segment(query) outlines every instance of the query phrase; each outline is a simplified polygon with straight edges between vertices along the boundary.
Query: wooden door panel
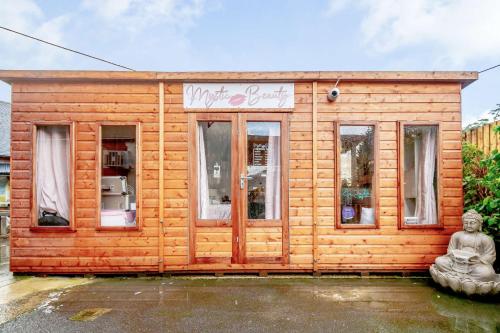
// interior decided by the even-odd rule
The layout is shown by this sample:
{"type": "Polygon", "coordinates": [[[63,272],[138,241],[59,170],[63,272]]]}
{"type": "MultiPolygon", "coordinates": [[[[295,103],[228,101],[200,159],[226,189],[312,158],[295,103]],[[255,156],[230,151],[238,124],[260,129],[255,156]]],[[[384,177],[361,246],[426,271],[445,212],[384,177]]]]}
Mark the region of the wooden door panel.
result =
{"type": "MultiPolygon", "coordinates": [[[[189,193],[190,221],[190,262],[194,264],[209,263],[238,263],[238,249],[235,245],[238,236],[239,220],[238,206],[239,188],[235,186],[238,169],[237,115],[229,114],[191,114],[189,121],[190,159],[190,189],[189,193]],[[226,172],[226,177],[229,177],[231,193],[227,195],[225,201],[210,202],[209,213],[201,218],[198,211],[198,193],[200,186],[198,182],[199,154],[199,125],[203,125],[206,131],[216,122],[222,122],[230,125],[230,152],[231,156],[229,176],[226,172]],[[213,219],[221,217],[212,216],[215,208],[225,202],[227,203],[227,198],[230,198],[230,218],[222,219],[213,219]]],[[[210,154],[209,149],[216,150],[220,148],[220,144],[211,145],[206,141],[205,153],[210,154]]],[[[208,154],[205,160],[206,167],[210,167],[208,161],[208,154]]],[[[213,190],[209,187],[208,194],[213,190]]],[[[222,195],[217,195],[219,200],[222,195]]]]}
{"type": "Polygon", "coordinates": [[[283,254],[283,240],[282,227],[248,227],[246,230],[246,254],[248,258],[263,257],[281,257],[283,254]]]}
{"type": "MultiPolygon", "coordinates": [[[[245,179],[244,187],[241,191],[240,209],[241,213],[241,226],[240,235],[242,242],[240,246],[240,255],[244,263],[288,263],[289,256],[288,251],[288,133],[288,116],[284,114],[239,114],[240,175],[245,179]],[[249,204],[249,200],[260,201],[253,199],[256,193],[262,196],[264,191],[264,201],[268,194],[267,189],[268,184],[263,184],[255,180],[259,178],[248,179],[254,176],[253,169],[267,166],[265,179],[267,179],[269,170],[269,146],[271,142],[270,137],[266,137],[266,126],[269,133],[277,131],[273,123],[279,123],[279,143],[280,192],[278,192],[280,199],[280,213],[276,216],[272,214],[264,214],[257,209],[257,215],[254,211],[249,213],[249,209],[256,209],[249,204]],[[260,157],[262,164],[256,163],[255,152],[255,146],[267,144],[265,157],[260,157]],[[259,183],[263,187],[263,190],[259,190],[259,183]],[[250,141],[254,148],[248,146],[250,141]],[[261,122],[266,123],[259,128],[261,122]],[[252,130],[248,130],[249,126],[252,130]]],[[[268,209],[266,201],[264,212],[268,209]]],[[[260,200],[262,206],[262,197],[260,200]]]]}
{"type": "Polygon", "coordinates": [[[195,252],[196,262],[206,260],[202,258],[217,258],[222,260],[220,261],[231,261],[232,253],[232,246],[233,242],[232,237],[232,227],[208,227],[206,228],[200,227],[196,229],[195,252]]]}

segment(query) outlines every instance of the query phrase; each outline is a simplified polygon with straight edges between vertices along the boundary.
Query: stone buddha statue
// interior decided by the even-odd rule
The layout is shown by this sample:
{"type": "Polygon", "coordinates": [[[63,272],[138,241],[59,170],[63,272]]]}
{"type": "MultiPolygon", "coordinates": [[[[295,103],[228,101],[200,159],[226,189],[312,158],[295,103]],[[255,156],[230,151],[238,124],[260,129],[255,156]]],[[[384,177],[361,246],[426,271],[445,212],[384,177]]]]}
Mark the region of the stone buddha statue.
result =
{"type": "Polygon", "coordinates": [[[447,254],[436,258],[435,263],[430,268],[431,275],[435,281],[445,287],[449,287],[457,292],[463,292],[468,295],[477,294],[494,294],[500,292],[500,275],[496,275],[492,265],[496,259],[495,246],[493,239],[481,232],[482,220],[482,216],[474,210],[470,210],[463,214],[462,218],[464,230],[454,233],[451,238],[448,247],[447,254]]]}

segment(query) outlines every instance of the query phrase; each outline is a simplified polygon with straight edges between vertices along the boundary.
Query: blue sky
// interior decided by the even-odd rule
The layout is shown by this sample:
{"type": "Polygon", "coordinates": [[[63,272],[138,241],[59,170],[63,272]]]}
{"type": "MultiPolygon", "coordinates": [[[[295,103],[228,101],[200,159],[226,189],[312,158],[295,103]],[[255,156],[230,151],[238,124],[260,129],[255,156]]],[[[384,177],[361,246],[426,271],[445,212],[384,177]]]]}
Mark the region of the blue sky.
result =
{"type": "MultiPolygon", "coordinates": [[[[325,0],[309,1],[259,0],[234,1],[226,0],[94,0],[72,1],[1,0],[0,5],[0,24],[30,34],[140,70],[155,70],[160,71],[247,70],[480,70],[500,63],[500,0],[415,0],[409,1],[387,0],[325,0]]],[[[112,66],[34,42],[0,29],[0,69],[78,69],[115,70],[112,66]]],[[[463,114],[465,123],[481,117],[500,102],[500,68],[481,75],[479,80],[463,91],[463,114]]],[[[0,82],[0,100],[10,100],[10,86],[0,82]]]]}

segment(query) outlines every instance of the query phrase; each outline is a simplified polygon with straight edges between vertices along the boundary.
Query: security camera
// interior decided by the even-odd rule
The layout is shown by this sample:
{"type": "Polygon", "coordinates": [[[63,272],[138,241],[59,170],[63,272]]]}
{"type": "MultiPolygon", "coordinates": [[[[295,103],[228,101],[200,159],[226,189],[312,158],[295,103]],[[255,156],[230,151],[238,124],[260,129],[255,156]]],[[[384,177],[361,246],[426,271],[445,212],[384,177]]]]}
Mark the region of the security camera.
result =
{"type": "Polygon", "coordinates": [[[340,89],[336,87],[333,88],[328,91],[328,92],[327,96],[328,100],[332,102],[335,101],[340,94],[340,89]]]}

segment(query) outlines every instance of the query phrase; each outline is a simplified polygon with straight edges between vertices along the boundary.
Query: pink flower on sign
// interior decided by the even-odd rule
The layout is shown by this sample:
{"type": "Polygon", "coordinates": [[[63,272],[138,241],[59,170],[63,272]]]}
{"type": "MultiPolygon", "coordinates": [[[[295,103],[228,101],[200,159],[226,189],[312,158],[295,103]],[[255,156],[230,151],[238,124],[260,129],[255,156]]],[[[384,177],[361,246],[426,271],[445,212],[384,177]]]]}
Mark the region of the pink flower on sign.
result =
{"type": "Polygon", "coordinates": [[[233,106],[238,106],[242,104],[246,100],[246,96],[242,94],[235,94],[237,95],[233,95],[229,100],[228,103],[232,105],[233,106]]]}

